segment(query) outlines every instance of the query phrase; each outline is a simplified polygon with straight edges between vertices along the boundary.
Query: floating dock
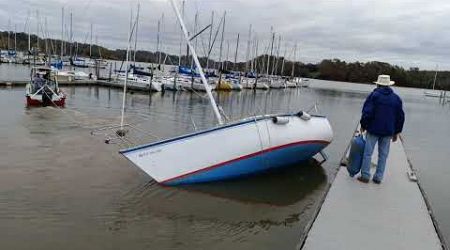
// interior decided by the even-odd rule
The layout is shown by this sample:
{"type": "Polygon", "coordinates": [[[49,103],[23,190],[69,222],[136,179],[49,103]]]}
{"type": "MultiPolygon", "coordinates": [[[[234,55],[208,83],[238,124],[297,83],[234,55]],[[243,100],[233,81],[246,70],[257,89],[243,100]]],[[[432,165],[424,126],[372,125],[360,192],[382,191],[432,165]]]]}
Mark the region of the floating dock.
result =
{"type": "MultiPolygon", "coordinates": [[[[58,84],[61,86],[80,86],[95,85],[99,85],[99,84],[104,81],[94,80],[77,80],[73,81],[58,81],[58,84]]],[[[27,83],[31,82],[28,80],[22,80],[20,81],[0,81],[0,87],[25,87],[27,83]]]]}
{"type": "Polygon", "coordinates": [[[366,184],[359,182],[355,177],[351,179],[345,167],[340,167],[336,177],[330,188],[321,208],[306,237],[299,248],[307,250],[325,250],[332,249],[336,250],[371,249],[428,249],[447,249],[443,241],[438,227],[434,220],[426,198],[418,182],[412,181],[408,176],[412,169],[404,150],[402,142],[399,140],[391,145],[390,154],[388,160],[384,180],[381,185],[370,182],[366,184]]]}
{"type": "MultiPolygon", "coordinates": [[[[123,82],[119,81],[96,80],[75,80],[73,81],[60,81],[58,82],[59,86],[101,86],[113,88],[118,88],[123,89],[123,82]]],[[[28,82],[29,84],[29,81],[0,81],[0,87],[25,87],[28,82]]],[[[148,92],[150,91],[149,87],[146,87],[130,83],[130,84],[127,85],[127,89],[131,91],[131,90],[136,91],[148,92]]]]}

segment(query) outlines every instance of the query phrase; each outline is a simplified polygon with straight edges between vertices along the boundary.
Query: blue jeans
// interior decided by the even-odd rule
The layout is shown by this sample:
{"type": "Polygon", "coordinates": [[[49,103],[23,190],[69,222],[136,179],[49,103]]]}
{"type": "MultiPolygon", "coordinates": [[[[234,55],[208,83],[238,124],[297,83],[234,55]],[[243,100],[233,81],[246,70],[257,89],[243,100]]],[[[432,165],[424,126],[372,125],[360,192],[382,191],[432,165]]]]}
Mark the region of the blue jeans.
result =
{"type": "Polygon", "coordinates": [[[389,152],[392,136],[385,136],[383,137],[374,135],[367,132],[366,135],[366,142],[363,157],[361,169],[361,177],[365,179],[370,179],[371,175],[370,171],[371,163],[371,159],[374,149],[376,143],[378,142],[378,161],[376,171],[373,179],[378,181],[382,181],[385,169],[387,159],[389,152]]]}

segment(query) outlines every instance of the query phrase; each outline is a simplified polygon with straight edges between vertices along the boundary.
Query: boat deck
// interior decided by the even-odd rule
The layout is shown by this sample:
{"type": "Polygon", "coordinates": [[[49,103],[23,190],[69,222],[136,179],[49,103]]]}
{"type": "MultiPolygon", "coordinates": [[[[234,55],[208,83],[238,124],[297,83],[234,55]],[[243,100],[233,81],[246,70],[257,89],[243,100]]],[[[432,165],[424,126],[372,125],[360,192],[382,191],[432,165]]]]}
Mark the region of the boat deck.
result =
{"type": "Polygon", "coordinates": [[[347,250],[360,249],[439,249],[445,248],[439,237],[439,230],[435,227],[434,222],[418,183],[410,180],[407,174],[411,169],[401,141],[392,144],[383,183],[379,185],[372,182],[364,184],[349,176],[345,167],[340,168],[317,217],[307,235],[302,248],[308,250],[343,249],[347,250]]]}

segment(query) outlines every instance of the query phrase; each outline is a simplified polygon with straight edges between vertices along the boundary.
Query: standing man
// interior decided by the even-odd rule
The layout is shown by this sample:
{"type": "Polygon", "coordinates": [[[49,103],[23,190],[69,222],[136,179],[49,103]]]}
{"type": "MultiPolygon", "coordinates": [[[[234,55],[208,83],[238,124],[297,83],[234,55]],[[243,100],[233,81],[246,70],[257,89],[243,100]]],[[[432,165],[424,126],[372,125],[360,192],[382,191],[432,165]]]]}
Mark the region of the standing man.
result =
{"type": "Polygon", "coordinates": [[[368,183],[371,176],[370,169],[371,163],[371,159],[375,145],[378,141],[378,161],[376,171],[372,179],[374,183],[379,184],[382,182],[391,141],[395,142],[402,131],[404,123],[404,113],[402,105],[402,101],[398,95],[394,93],[390,86],[394,85],[394,81],[391,81],[389,75],[379,75],[378,79],[375,83],[377,87],[367,98],[363,106],[362,115],[360,122],[362,132],[367,131],[366,140],[361,169],[361,174],[358,180],[364,183],[368,183]]]}

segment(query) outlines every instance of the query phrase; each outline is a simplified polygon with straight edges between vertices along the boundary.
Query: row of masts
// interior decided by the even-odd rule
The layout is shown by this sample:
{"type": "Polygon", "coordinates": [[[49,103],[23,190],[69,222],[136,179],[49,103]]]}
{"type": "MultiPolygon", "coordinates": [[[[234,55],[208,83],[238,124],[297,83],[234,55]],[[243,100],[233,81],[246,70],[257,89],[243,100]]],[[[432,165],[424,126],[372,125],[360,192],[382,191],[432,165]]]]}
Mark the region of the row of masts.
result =
{"type": "MultiPolygon", "coordinates": [[[[284,52],[281,57],[282,45],[282,39],[281,34],[277,36],[272,26],[270,32],[271,38],[270,43],[262,55],[268,60],[257,60],[260,56],[259,52],[260,41],[257,35],[253,30],[250,23],[248,33],[247,46],[245,54],[245,65],[243,71],[247,72],[252,72],[269,75],[282,75],[285,68],[286,57],[288,54],[292,55],[292,62],[291,75],[293,78],[295,71],[295,64],[297,53],[297,43],[290,49],[285,41],[284,52]],[[278,68],[281,64],[281,70],[278,68]],[[278,37],[278,43],[276,40],[278,37]]],[[[228,65],[230,61],[230,40],[226,41],[226,55],[224,58],[225,44],[225,32],[227,12],[225,10],[214,32],[215,17],[216,13],[212,10],[211,15],[211,20],[209,24],[209,36],[207,52],[205,56],[206,58],[205,69],[207,70],[212,68],[220,70],[229,70],[228,65]],[[221,31],[218,60],[214,65],[210,65],[211,52],[216,41],[217,35],[221,31]]],[[[234,53],[234,67],[230,70],[237,71],[243,70],[238,65],[239,51],[241,39],[240,32],[236,37],[236,43],[234,53]]],[[[182,66],[183,50],[183,43],[182,34],[180,34],[180,40],[178,62],[178,66],[182,66]]],[[[197,34],[198,28],[198,21],[199,13],[196,11],[194,18],[194,34],[197,34]]],[[[161,31],[158,19],[157,52],[161,53],[159,46],[160,41],[159,37],[161,31]]],[[[185,1],[183,1],[181,8],[181,16],[184,18],[185,1]]],[[[197,50],[198,38],[196,37],[194,41],[194,49],[197,50]]],[[[189,49],[186,53],[186,58],[189,58],[189,49]]],[[[193,66],[191,58],[191,68],[193,66]]],[[[160,64],[160,59],[157,63],[160,64]]]]}
{"type": "MultiPolygon", "coordinates": [[[[225,41],[225,36],[227,12],[225,10],[217,22],[217,13],[212,10],[210,21],[206,30],[209,30],[207,47],[204,51],[205,65],[206,70],[215,69],[222,71],[226,70],[252,72],[265,75],[284,75],[285,70],[286,56],[291,54],[291,61],[296,62],[297,44],[288,49],[288,42],[283,42],[282,35],[277,35],[272,26],[270,29],[270,42],[261,52],[262,43],[251,24],[249,25],[246,46],[244,67],[239,66],[239,61],[242,38],[240,33],[237,34],[233,58],[234,67],[229,70],[230,56],[230,40],[225,41]],[[213,49],[220,33],[220,39],[218,61],[212,60],[213,49]]],[[[59,55],[61,58],[68,54],[71,57],[77,57],[78,43],[74,40],[73,27],[73,15],[71,11],[68,18],[69,23],[69,27],[66,26],[65,10],[62,6],[61,13],[61,43],[59,47],[59,55]]],[[[46,54],[56,54],[57,47],[53,44],[48,44],[51,42],[47,25],[47,18],[42,21],[38,11],[36,11],[36,37],[37,35],[35,50],[41,49],[39,36],[41,33],[45,44],[46,54]]],[[[164,34],[164,13],[157,21],[157,33],[156,42],[157,64],[160,65],[163,63],[162,54],[168,55],[161,46],[163,43],[162,34],[164,34]]],[[[187,66],[194,67],[192,56],[189,56],[189,49],[186,50],[186,56],[183,55],[183,49],[185,45],[182,38],[182,34],[180,31],[180,36],[178,62],[178,66],[187,66]],[[183,57],[186,57],[186,63],[182,62],[183,57]],[[191,60],[189,64],[187,60],[191,60]]],[[[136,19],[137,20],[134,35],[134,49],[132,49],[132,58],[135,63],[137,54],[140,4],[138,4],[136,19]]],[[[31,16],[29,11],[24,27],[24,31],[28,31],[28,51],[32,51],[31,38],[31,16]]],[[[93,35],[94,31],[92,22],[90,22],[90,34],[89,51],[89,57],[92,58],[93,35]]],[[[195,12],[194,21],[193,35],[199,31],[199,13],[195,12]]],[[[14,25],[14,50],[17,50],[17,25],[14,25]]],[[[194,49],[202,51],[198,49],[200,36],[196,36],[193,43],[194,49]]],[[[185,13],[185,2],[183,1],[180,14],[184,19],[185,13]]],[[[295,75],[295,63],[292,63],[291,77],[295,75]]],[[[12,48],[10,41],[11,30],[8,36],[8,49],[12,48]]]]}
{"type": "MultiPolygon", "coordinates": [[[[32,24],[31,24],[33,15],[29,11],[26,19],[23,32],[28,34],[28,50],[29,54],[38,53],[41,48],[44,47],[46,55],[51,54],[55,55],[58,54],[61,58],[67,55],[71,57],[77,57],[78,43],[74,41],[73,24],[73,13],[70,11],[69,18],[69,27],[66,26],[65,11],[63,6],[61,12],[61,31],[59,51],[58,53],[56,44],[52,44],[48,28],[47,21],[47,17],[41,18],[38,10],[36,10],[35,18],[36,28],[35,33],[36,37],[36,41],[34,45],[32,44],[31,37],[32,33],[31,28],[32,24]],[[44,46],[39,43],[44,41],[44,46]]],[[[14,30],[11,29],[11,19],[9,19],[8,24],[9,29],[7,38],[8,42],[7,49],[17,51],[17,24],[14,24],[14,30]],[[10,40],[13,32],[14,36],[14,46],[11,46],[10,40]]],[[[93,36],[93,22],[90,25],[90,30],[89,57],[92,58],[93,36]]]]}

